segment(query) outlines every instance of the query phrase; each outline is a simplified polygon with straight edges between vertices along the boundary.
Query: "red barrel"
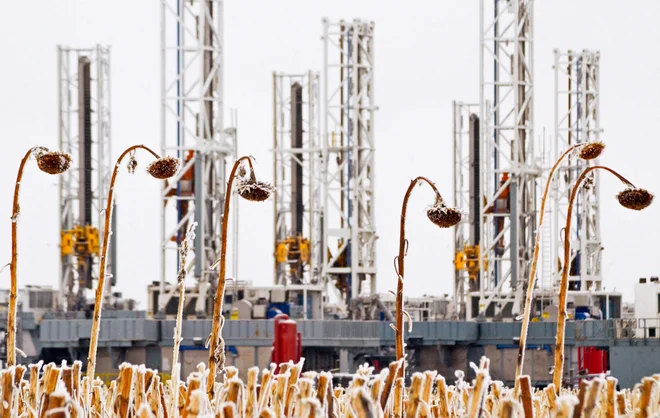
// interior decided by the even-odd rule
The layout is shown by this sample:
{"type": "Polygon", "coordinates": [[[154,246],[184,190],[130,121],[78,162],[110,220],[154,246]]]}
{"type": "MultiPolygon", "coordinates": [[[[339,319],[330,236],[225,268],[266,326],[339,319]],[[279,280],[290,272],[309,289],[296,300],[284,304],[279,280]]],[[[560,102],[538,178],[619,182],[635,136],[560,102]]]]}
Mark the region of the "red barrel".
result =
{"type": "Polygon", "coordinates": [[[300,360],[302,353],[301,335],[297,331],[297,326],[296,322],[292,320],[285,314],[279,314],[274,319],[274,330],[275,338],[273,346],[272,361],[278,366],[277,370],[279,373],[279,364],[291,361],[296,363],[300,360]]]}

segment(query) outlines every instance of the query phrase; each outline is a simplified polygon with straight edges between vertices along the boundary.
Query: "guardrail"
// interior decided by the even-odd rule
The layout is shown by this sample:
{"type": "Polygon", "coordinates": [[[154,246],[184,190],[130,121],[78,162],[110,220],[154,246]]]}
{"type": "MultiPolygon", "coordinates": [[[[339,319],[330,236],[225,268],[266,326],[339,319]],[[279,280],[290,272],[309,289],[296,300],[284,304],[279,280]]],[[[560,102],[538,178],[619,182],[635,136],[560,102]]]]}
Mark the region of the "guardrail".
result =
{"type": "Polygon", "coordinates": [[[656,340],[660,339],[660,318],[639,318],[635,319],[621,319],[613,320],[614,324],[614,334],[616,339],[633,339],[656,340]]]}

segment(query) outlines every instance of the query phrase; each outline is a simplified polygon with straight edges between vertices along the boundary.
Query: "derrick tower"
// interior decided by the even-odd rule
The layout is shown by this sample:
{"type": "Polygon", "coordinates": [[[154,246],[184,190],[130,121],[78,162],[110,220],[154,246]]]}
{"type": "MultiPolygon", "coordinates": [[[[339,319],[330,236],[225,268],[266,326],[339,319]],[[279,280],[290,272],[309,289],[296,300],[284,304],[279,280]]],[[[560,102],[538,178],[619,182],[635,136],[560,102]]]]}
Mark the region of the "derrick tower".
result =
{"type": "Polygon", "coordinates": [[[536,228],[536,202],[537,184],[541,171],[535,158],[533,112],[534,97],[533,36],[533,0],[480,0],[480,94],[478,107],[454,103],[454,165],[456,173],[455,198],[458,205],[468,208],[470,215],[457,229],[455,242],[456,298],[458,316],[469,318],[511,316],[521,311],[524,284],[528,275],[533,252],[536,228]]]}
{"type": "Polygon", "coordinates": [[[219,257],[221,228],[227,180],[226,165],[235,158],[236,128],[225,128],[223,93],[223,0],[199,0],[191,2],[180,0],[161,0],[161,153],[179,157],[182,163],[179,173],[167,182],[162,191],[163,207],[161,242],[162,254],[160,290],[158,298],[158,311],[162,313],[177,301],[173,297],[176,287],[166,292],[164,283],[168,277],[174,280],[178,267],[178,250],[190,222],[197,222],[196,237],[190,259],[196,289],[187,298],[195,304],[194,311],[201,317],[212,311],[212,297],[207,297],[215,285],[217,273],[210,270],[211,264],[219,257]]]}
{"type": "Polygon", "coordinates": [[[274,160],[274,173],[273,177],[276,188],[274,199],[275,274],[274,283],[280,285],[321,285],[322,242],[323,224],[322,187],[323,183],[322,158],[319,123],[320,119],[319,74],[310,71],[304,75],[273,73],[274,124],[273,128],[274,142],[273,154],[274,160]]]}
{"type": "Polygon", "coordinates": [[[335,303],[339,309],[345,309],[350,299],[363,294],[371,294],[376,292],[376,233],[374,197],[375,169],[374,113],[376,109],[374,95],[374,23],[360,20],[332,22],[324,18],[323,22],[324,62],[322,77],[322,173],[323,241],[321,276],[331,296],[330,304],[335,303]]]}
{"type": "Polygon", "coordinates": [[[478,290],[479,260],[479,222],[480,202],[477,198],[480,175],[478,153],[481,140],[479,128],[479,105],[454,101],[452,105],[453,109],[452,121],[453,125],[453,154],[454,207],[460,208],[468,212],[454,228],[455,276],[454,289],[455,318],[465,320],[468,292],[478,290]]]}
{"type": "MultiPolygon", "coordinates": [[[[99,238],[103,236],[103,215],[113,166],[111,161],[110,64],[110,47],[97,45],[92,48],[72,48],[58,45],[58,101],[59,149],[73,157],[71,168],[59,176],[61,248],[61,264],[58,308],[73,311],[86,309],[85,289],[92,289],[95,280],[94,267],[99,261],[99,238]]],[[[105,304],[109,303],[112,296],[111,289],[116,279],[116,234],[110,242],[108,273],[111,277],[107,284],[105,304]]],[[[113,224],[116,225],[116,211],[113,211],[113,224]]]]}
{"type": "MultiPolygon", "coordinates": [[[[587,50],[562,52],[554,50],[555,95],[554,140],[554,159],[558,158],[564,150],[576,144],[600,139],[602,131],[600,125],[599,52],[587,50]]],[[[569,290],[602,291],[601,259],[602,245],[600,236],[599,195],[598,169],[593,172],[593,180],[580,190],[574,205],[570,235],[572,254],[570,255],[569,290]]],[[[552,191],[553,195],[553,230],[557,231],[565,226],[568,204],[573,184],[582,171],[588,166],[598,164],[598,160],[585,162],[573,155],[567,156],[568,162],[558,168],[552,191]]],[[[552,283],[558,283],[561,277],[561,270],[558,265],[563,257],[563,241],[555,236],[552,254],[552,269],[548,275],[552,277],[552,283]]]]}
{"type": "Polygon", "coordinates": [[[523,284],[528,276],[535,241],[536,223],[536,193],[540,170],[535,161],[533,111],[534,107],[533,24],[533,0],[497,0],[492,2],[481,0],[480,9],[481,36],[480,59],[480,116],[481,126],[479,199],[481,203],[480,258],[479,291],[471,293],[469,309],[479,316],[495,316],[520,313],[523,300],[523,284]]]}

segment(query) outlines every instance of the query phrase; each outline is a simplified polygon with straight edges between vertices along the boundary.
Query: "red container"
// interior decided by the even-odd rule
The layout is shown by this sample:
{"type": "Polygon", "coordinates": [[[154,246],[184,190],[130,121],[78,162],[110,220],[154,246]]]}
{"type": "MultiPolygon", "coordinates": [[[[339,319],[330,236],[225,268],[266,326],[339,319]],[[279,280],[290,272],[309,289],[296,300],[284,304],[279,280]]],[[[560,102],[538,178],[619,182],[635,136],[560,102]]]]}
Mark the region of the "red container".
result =
{"type": "Polygon", "coordinates": [[[607,354],[606,350],[602,350],[595,347],[578,347],[578,366],[580,370],[585,370],[588,375],[604,373],[607,371],[607,354]]]}
{"type": "Polygon", "coordinates": [[[301,334],[297,332],[297,326],[296,322],[292,320],[285,314],[279,314],[274,319],[274,329],[275,339],[273,345],[273,349],[271,361],[278,366],[276,372],[279,372],[279,364],[291,361],[296,363],[301,359],[302,351],[301,334]]]}

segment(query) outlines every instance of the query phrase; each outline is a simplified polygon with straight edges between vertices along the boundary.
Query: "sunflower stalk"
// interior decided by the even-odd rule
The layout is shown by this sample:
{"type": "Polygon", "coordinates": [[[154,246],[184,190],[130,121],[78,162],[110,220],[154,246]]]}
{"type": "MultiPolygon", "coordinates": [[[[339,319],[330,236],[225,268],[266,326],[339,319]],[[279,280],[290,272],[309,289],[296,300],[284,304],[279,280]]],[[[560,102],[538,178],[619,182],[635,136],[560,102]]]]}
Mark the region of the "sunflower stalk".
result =
{"type": "Polygon", "coordinates": [[[539,221],[536,234],[534,252],[528,280],[519,345],[514,386],[514,399],[518,399],[519,391],[519,378],[522,374],[524,361],[528,328],[531,320],[531,307],[535,285],[537,264],[539,254],[541,234],[539,233],[544,219],[546,202],[555,171],[567,155],[579,150],[578,157],[584,160],[591,160],[596,158],[602,153],[604,146],[603,142],[598,142],[583,143],[574,145],[567,149],[557,160],[548,175],[541,203],[541,208],[539,214],[539,221]]]}
{"type": "Polygon", "coordinates": [[[593,170],[603,170],[612,174],[620,180],[627,188],[616,196],[622,206],[630,209],[639,210],[646,208],[652,203],[653,195],[644,189],[638,189],[629,181],[618,173],[608,167],[596,165],[585,169],[578,178],[573,187],[570,198],[566,218],[566,222],[564,230],[564,256],[563,261],[559,295],[559,306],[555,347],[555,352],[553,374],[553,383],[556,394],[559,395],[562,385],[564,362],[565,323],[568,315],[566,311],[567,301],[569,267],[571,263],[570,252],[570,239],[573,204],[580,189],[582,183],[593,170]]]}
{"type": "Polygon", "coordinates": [[[17,261],[18,257],[17,246],[17,234],[18,218],[20,213],[19,198],[19,192],[24,169],[27,162],[33,154],[36,158],[38,167],[42,171],[48,174],[54,175],[63,173],[69,169],[71,161],[71,155],[58,152],[53,152],[44,147],[38,146],[32,148],[26,152],[20,163],[14,189],[11,223],[11,237],[12,241],[11,248],[10,279],[9,308],[7,318],[7,333],[6,337],[7,347],[7,368],[16,364],[16,354],[17,350],[16,345],[16,320],[18,300],[17,287],[17,261]]]}
{"type": "MultiPolygon", "coordinates": [[[[396,322],[395,327],[396,359],[401,362],[397,372],[397,378],[403,379],[405,375],[404,330],[403,326],[404,308],[403,304],[404,290],[404,269],[405,265],[404,261],[407,251],[408,243],[405,237],[405,224],[408,201],[415,186],[425,182],[431,187],[435,194],[435,203],[431,208],[427,210],[427,216],[433,223],[443,228],[452,226],[459,222],[461,218],[461,212],[456,209],[446,207],[441,195],[435,185],[425,177],[420,176],[411,181],[403,200],[400,221],[399,251],[396,261],[397,286],[396,297],[396,322]]],[[[404,385],[399,392],[395,391],[395,396],[400,397],[394,401],[394,417],[401,418],[403,414],[403,407],[404,385]]]]}
{"type": "Polygon", "coordinates": [[[180,264],[177,279],[179,289],[179,297],[174,338],[173,358],[172,361],[173,365],[178,364],[179,358],[180,345],[182,338],[182,323],[184,307],[185,293],[185,281],[187,274],[186,265],[187,267],[187,258],[189,251],[193,244],[195,237],[195,230],[198,222],[192,222],[187,231],[180,250],[180,264]]]}
{"type": "MultiPolygon", "coordinates": [[[[94,311],[92,319],[92,326],[88,356],[87,373],[88,382],[92,382],[95,376],[96,360],[96,356],[100,327],[101,314],[104,301],[104,297],[106,274],[107,256],[111,232],[111,225],[112,213],[114,206],[114,194],[115,184],[122,160],[127,155],[132,155],[136,149],[142,149],[150,153],[157,160],[148,166],[147,170],[151,176],[160,179],[171,177],[178,171],[179,165],[179,161],[168,157],[164,159],[147,147],[143,145],[134,145],[125,150],[117,160],[113,172],[109,186],[105,214],[103,233],[103,241],[100,260],[99,275],[95,295],[94,311]]],[[[85,406],[89,411],[91,402],[91,385],[87,385],[85,396],[85,406]]]]}
{"type": "Polygon", "coordinates": [[[223,305],[226,282],[226,262],[228,221],[233,182],[239,168],[243,161],[247,161],[250,169],[250,179],[242,182],[238,189],[239,195],[247,200],[258,201],[266,200],[274,190],[272,186],[256,181],[251,157],[240,157],[234,164],[229,177],[222,219],[221,234],[221,243],[220,258],[213,264],[212,268],[219,264],[220,271],[218,278],[213,312],[212,329],[209,344],[209,373],[207,379],[207,394],[210,401],[214,398],[214,385],[217,373],[223,371],[225,363],[224,341],[222,337],[222,329],[224,324],[223,305]]]}

